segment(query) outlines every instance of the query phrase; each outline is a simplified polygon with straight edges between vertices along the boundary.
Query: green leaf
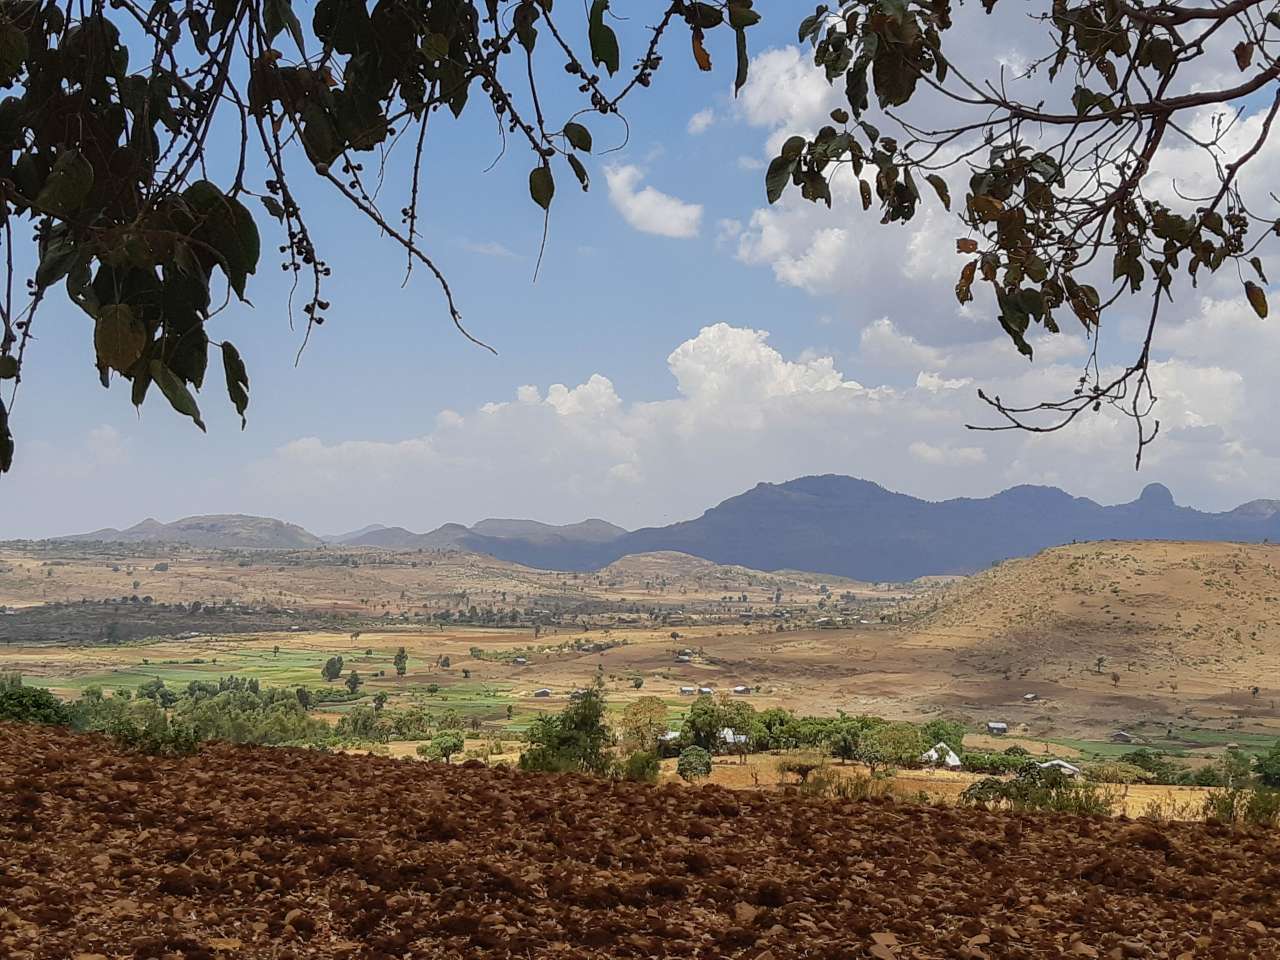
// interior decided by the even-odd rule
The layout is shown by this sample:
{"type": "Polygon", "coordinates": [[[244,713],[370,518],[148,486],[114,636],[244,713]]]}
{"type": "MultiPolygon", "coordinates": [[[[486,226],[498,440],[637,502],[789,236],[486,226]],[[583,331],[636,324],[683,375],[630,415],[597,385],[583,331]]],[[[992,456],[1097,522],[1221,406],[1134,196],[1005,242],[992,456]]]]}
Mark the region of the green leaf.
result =
{"type": "Polygon", "coordinates": [[[567,157],[568,162],[580,183],[585,193],[589,188],[589,176],[585,167],[575,154],[569,154],[567,157]]]}
{"type": "Polygon", "coordinates": [[[305,39],[300,22],[293,10],[291,0],[264,0],[262,11],[263,22],[269,44],[287,27],[296,45],[305,58],[306,54],[305,39]]]}
{"type": "Polygon", "coordinates": [[[8,414],[3,401],[0,401],[0,473],[6,472],[11,468],[15,447],[13,437],[9,428],[8,414]]]}
{"type": "Polygon", "coordinates": [[[819,5],[813,15],[807,17],[800,22],[798,33],[798,42],[803,43],[811,36],[816,37],[826,17],[828,10],[827,5],[819,5]]]}
{"type": "Polygon", "coordinates": [[[791,136],[784,143],[780,152],[780,157],[790,160],[795,160],[800,156],[804,149],[807,142],[805,138],[801,136],[791,136]]]}
{"type": "Polygon", "coordinates": [[[245,414],[249,401],[248,391],[249,381],[245,366],[236,348],[229,342],[224,341],[221,348],[228,395],[237,412],[242,418],[242,431],[248,423],[245,414]]]}
{"type": "Polygon", "coordinates": [[[529,177],[529,187],[531,196],[535,203],[545,210],[549,209],[555,190],[553,175],[549,166],[544,164],[533,169],[529,177]]]}
{"type": "Polygon", "coordinates": [[[611,27],[604,22],[604,13],[609,9],[609,0],[593,0],[589,18],[589,36],[593,65],[604,65],[610,76],[615,75],[619,68],[620,52],[616,35],[611,27]]]}
{"type": "Polygon", "coordinates": [[[121,373],[127,372],[142,355],[148,340],[147,330],[141,321],[137,319],[129,305],[121,303],[101,307],[96,318],[94,333],[94,344],[99,370],[113,369],[121,373]]]}
{"type": "Polygon", "coordinates": [[[46,288],[59,281],[71,271],[81,259],[81,253],[78,249],[74,239],[64,224],[57,224],[42,241],[42,249],[35,276],[37,287],[46,288]]]}
{"type": "Polygon", "coordinates": [[[591,152],[593,143],[591,134],[585,126],[575,122],[568,122],[564,128],[564,135],[572,147],[585,152],[591,152]]]}
{"type": "Polygon", "coordinates": [[[774,159],[770,164],[766,173],[765,183],[767,199],[770,204],[775,203],[781,196],[787,184],[791,179],[798,161],[796,156],[787,157],[784,147],[784,153],[774,159]]]}
{"type": "Polygon", "coordinates": [[[761,15],[752,8],[754,0],[729,0],[728,7],[728,17],[730,26],[737,30],[742,30],[755,25],[761,21],[761,15]]]}
{"type": "Polygon", "coordinates": [[[433,62],[447,59],[450,51],[450,39],[442,33],[428,33],[424,39],[421,48],[424,55],[433,62]]]}
{"type": "Polygon", "coordinates": [[[18,76],[28,55],[28,43],[25,33],[9,20],[5,19],[0,25],[0,86],[9,87],[18,76]]]}
{"type": "Polygon", "coordinates": [[[0,380],[14,379],[18,376],[19,367],[18,362],[16,357],[9,355],[0,356],[0,380]]]}
{"type": "Polygon", "coordinates": [[[713,28],[721,24],[724,19],[723,13],[718,7],[702,2],[694,2],[685,4],[684,17],[687,23],[692,27],[707,29],[713,28]]]}
{"type": "Polygon", "coordinates": [[[1251,281],[1245,281],[1245,287],[1247,299],[1255,312],[1260,319],[1266,319],[1268,315],[1269,311],[1267,299],[1264,291],[1256,284],[1251,281]]]}
{"type": "Polygon", "coordinates": [[[736,69],[734,85],[735,97],[747,81],[749,68],[749,56],[745,29],[739,28],[735,30],[736,36],[736,69]]]}
{"type": "Polygon", "coordinates": [[[75,149],[66,149],[59,155],[36,199],[37,206],[50,213],[62,218],[68,218],[81,206],[91,190],[94,182],[93,167],[86,158],[75,149]]]}
{"type": "Polygon", "coordinates": [[[938,174],[928,174],[925,178],[933,187],[939,198],[942,202],[946,211],[950,210],[951,201],[949,191],[946,183],[938,174]]]}
{"type": "Polygon", "coordinates": [[[285,212],[283,206],[273,197],[268,195],[260,198],[264,207],[271,216],[281,222],[285,221],[285,212]]]}
{"type": "Polygon", "coordinates": [[[513,17],[513,21],[519,42],[527,51],[532,52],[536,43],[537,31],[533,24],[539,16],[539,9],[529,0],[525,0],[516,7],[513,17]]]}
{"type": "Polygon", "coordinates": [[[256,272],[261,250],[260,236],[251,214],[239,201],[222,193],[221,189],[209,181],[197,181],[184,192],[183,197],[197,218],[197,224],[192,234],[196,254],[208,274],[208,266],[214,263],[221,266],[237,296],[244,301],[247,276],[256,272]]]}
{"type": "Polygon", "coordinates": [[[175,411],[190,418],[202,431],[206,430],[195,399],[183,381],[160,361],[152,359],[149,365],[149,373],[175,411]]]}

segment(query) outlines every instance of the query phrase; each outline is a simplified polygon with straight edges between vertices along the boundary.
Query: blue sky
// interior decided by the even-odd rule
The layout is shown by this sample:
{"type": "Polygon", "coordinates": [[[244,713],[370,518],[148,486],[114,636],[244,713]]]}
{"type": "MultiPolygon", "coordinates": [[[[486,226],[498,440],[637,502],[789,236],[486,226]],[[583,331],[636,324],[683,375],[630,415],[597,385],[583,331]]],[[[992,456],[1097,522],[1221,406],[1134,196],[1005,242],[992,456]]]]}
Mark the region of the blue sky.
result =
{"type": "MultiPolygon", "coordinates": [[[[765,24],[753,31],[753,81],[736,102],[731,95],[732,52],[724,36],[711,46],[716,72],[702,75],[692,66],[686,34],[675,34],[654,86],[629,102],[630,142],[616,153],[621,127],[588,117],[596,143],[591,192],[583,195],[561,164],[542,271],[532,282],[543,218],[526,194],[530,156],[513,141],[495,169],[483,173],[499,146],[479,101],[462,121],[435,120],[424,169],[424,243],[448,277],[471,332],[499,350],[495,358],[454,333],[433,280],[419,268],[403,290],[405,260],[322,184],[300,191],[318,246],[335,271],[326,294],[333,305],[295,368],[302,330],[289,328],[275,235],[266,227],[263,262],[248,291],[256,306],[231,305],[210,327],[239,346],[252,377],[249,425],[243,433],[214,374],[199,399],[210,430],[204,436],[152,395],[139,416],[122,381],[106,392],[95,382],[89,319],[56,295],[45,302],[13,421],[20,452],[7,486],[0,536],[40,536],[210,511],[268,513],[329,533],[378,521],[419,529],[491,515],[525,515],[561,523],[599,514],[631,526],[682,519],[757,482],[816,472],[852,473],[923,496],[980,495],[1020,482],[1054,483],[1101,500],[1128,500],[1148,481],[1164,480],[1181,500],[1218,508],[1268,493],[1277,455],[1258,416],[1257,370],[1277,352],[1277,340],[1236,309],[1235,288],[1209,286],[1179,300],[1165,373],[1167,434],[1140,476],[1131,471],[1132,436],[1126,424],[1103,417],[1055,440],[967,433],[963,424],[982,418],[977,385],[1036,393],[1069,387],[1085,344],[1073,332],[1047,344],[1032,368],[998,337],[985,303],[958,310],[953,297],[956,225],[935,210],[911,227],[882,227],[839,193],[832,213],[791,198],[765,211],[762,164],[781,135],[812,128],[838,102],[794,48],[794,11],[763,3],[765,24]],[[1237,343],[1226,355],[1205,356],[1203,335],[1230,329],[1237,343]],[[692,133],[689,119],[700,113],[711,120],[692,133]]],[[[1017,57],[1027,31],[992,32],[974,10],[957,34],[975,58],[1017,57]]],[[[402,206],[403,166],[391,164],[383,207],[402,206]]],[[[1107,345],[1120,359],[1132,341],[1122,315],[1107,345]]]]}

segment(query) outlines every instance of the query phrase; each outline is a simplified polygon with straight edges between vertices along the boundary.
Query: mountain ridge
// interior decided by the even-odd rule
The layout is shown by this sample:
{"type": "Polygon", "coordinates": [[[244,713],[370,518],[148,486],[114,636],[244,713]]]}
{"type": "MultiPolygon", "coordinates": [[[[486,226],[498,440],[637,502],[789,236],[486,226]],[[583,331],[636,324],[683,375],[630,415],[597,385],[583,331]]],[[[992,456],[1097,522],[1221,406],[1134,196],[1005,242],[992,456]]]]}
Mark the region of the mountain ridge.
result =
{"type": "MultiPolygon", "coordinates": [[[[831,574],[866,581],[904,581],[923,576],[973,573],[1002,560],[1081,540],[1280,540],[1280,500],[1253,500],[1226,512],[1210,513],[1179,505],[1166,485],[1152,482],[1132,501],[1107,506],[1051,486],[1022,484],[983,498],[965,497],[931,501],[892,491],[874,481],[826,473],[778,483],[762,483],[725,500],[692,519],[630,531],[596,518],[559,526],[530,520],[489,518],[470,526],[450,522],[425,533],[379,524],[342,536],[334,545],[402,550],[455,548],[544,569],[590,572],[631,554],[677,551],[714,562],[767,571],[787,569],[831,574]]],[[[249,548],[323,547],[324,541],[298,526],[267,518],[219,515],[187,518],[166,525],[150,518],[124,531],[102,530],[62,540],[123,539],[127,542],[182,540],[198,545],[249,548]]]]}

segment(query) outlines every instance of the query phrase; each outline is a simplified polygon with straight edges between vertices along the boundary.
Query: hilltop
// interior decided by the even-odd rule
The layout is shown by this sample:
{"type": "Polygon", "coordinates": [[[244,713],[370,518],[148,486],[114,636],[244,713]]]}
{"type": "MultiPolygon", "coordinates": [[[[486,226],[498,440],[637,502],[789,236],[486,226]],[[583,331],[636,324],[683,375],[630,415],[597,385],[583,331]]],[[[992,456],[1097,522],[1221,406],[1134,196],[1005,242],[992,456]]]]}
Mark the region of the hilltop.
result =
{"type": "Polygon", "coordinates": [[[282,958],[717,957],[785,960],[826,956],[919,960],[936,957],[1171,957],[1199,955],[1201,942],[1225,958],[1280,954],[1280,837],[1191,823],[1158,825],[1046,815],[1020,816],[913,805],[633,783],[213,743],[189,759],[150,758],[121,752],[102,737],[0,724],[0,842],[7,854],[0,885],[0,952],[17,960],[101,955],[282,958]]]}
{"type": "MultiPolygon", "coordinates": [[[[1255,500],[1223,513],[1209,513],[1178,505],[1168,488],[1152,483],[1132,502],[1108,506],[1049,487],[1019,485],[989,497],[926,501],[851,476],[808,476],[779,484],[762,483],[713,507],[694,520],[630,531],[596,518],[561,526],[520,519],[485,519],[471,526],[450,522],[425,533],[379,524],[324,539],[335,545],[405,551],[459,549],[532,568],[582,573],[598,570],[628,555],[676,551],[720,564],[764,571],[802,570],[869,582],[896,582],[978,572],[996,562],[1077,541],[1116,540],[1182,540],[1259,542],[1280,540],[1280,500],[1255,500]]],[[[185,542],[202,547],[301,549],[325,542],[297,526],[272,520],[234,516],[189,518],[165,525],[150,520],[124,531],[102,530],[70,539],[185,542]]]]}
{"type": "Polygon", "coordinates": [[[59,538],[70,541],[94,541],[132,543],[183,543],[197,547],[220,549],[301,549],[324,546],[324,540],[299,526],[276,519],[235,514],[186,517],[170,523],[163,523],[150,518],[124,530],[105,528],[88,533],[59,538]]]}

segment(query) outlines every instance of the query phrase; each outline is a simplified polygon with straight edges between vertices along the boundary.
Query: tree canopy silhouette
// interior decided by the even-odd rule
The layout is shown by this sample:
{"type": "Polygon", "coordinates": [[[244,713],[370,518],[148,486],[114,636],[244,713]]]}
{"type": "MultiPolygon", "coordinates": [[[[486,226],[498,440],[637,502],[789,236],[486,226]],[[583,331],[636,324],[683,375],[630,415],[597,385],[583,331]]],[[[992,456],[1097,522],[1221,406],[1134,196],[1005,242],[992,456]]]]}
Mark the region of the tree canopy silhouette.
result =
{"type": "MultiPolygon", "coordinates": [[[[89,316],[101,383],[122,376],[139,406],[154,387],[176,411],[205,428],[197,398],[213,351],[230,401],[243,420],[249,404],[249,376],[237,347],[211,333],[211,322],[233,297],[244,301],[261,264],[264,228],[280,238],[281,266],[293,276],[308,334],[326,318],[328,265],[316,248],[296,188],[301,177],[316,177],[438,283],[449,318],[468,337],[454,293],[431,257],[420,226],[421,166],[430,121],[483,109],[491,114],[505,150],[513,142],[529,152],[529,199],[548,215],[559,183],[589,187],[594,125],[621,116],[624,100],[654,83],[671,46],[710,72],[717,41],[733,47],[735,92],[749,77],[748,34],[762,19],[750,0],[629,4],[627,14],[648,26],[624,31],[625,54],[609,0],[553,4],[552,0],[211,0],[143,3],[136,0],[2,0],[0,9],[0,209],[7,281],[0,300],[0,469],[13,463],[12,411],[42,299],[56,287],[89,316]],[[34,256],[18,249],[23,218],[33,227],[34,256]],[[402,205],[389,217],[374,198],[390,194],[402,205]],[[389,169],[404,170],[403,182],[382,183],[389,169]],[[388,169],[390,154],[408,151],[408,161],[388,169]]],[[[954,209],[963,230],[956,295],[962,304],[984,289],[1000,326],[1028,358],[1033,324],[1054,333],[1067,318],[1081,325],[1096,349],[1070,397],[1020,406],[986,397],[1003,420],[991,429],[1054,430],[1105,404],[1117,405],[1138,423],[1138,456],[1155,435],[1150,358],[1161,303],[1177,277],[1232,268],[1252,309],[1268,313],[1259,245],[1280,227],[1274,215],[1252,211],[1238,186],[1241,173],[1268,140],[1280,98],[1276,51],[1280,12],[1273,0],[1231,0],[1202,7],[1120,0],[1056,0],[1031,13],[1044,27],[1044,46],[1024,70],[1036,100],[1018,99],[989,63],[952,62],[950,0],[855,0],[818,8],[799,23],[798,37],[847,100],[818,131],[796,131],[767,169],[764,192],[771,203],[792,187],[810,201],[832,204],[831,180],[841,169],[856,178],[861,204],[887,223],[910,221],[924,201],[954,209]],[[1120,371],[1106,374],[1096,355],[1097,333],[1108,306],[1142,290],[1152,301],[1140,354],[1120,371]],[[1175,139],[1206,153],[1218,186],[1197,197],[1152,190],[1150,168],[1157,151],[1175,139]],[[918,123],[912,110],[926,98],[947,105],[947,125],[918,123]],[[1223,115],[1208,137],[1194,133],[1186,117],[1215,106],[1223,115]],[[1233,152],[1233,131],[1248,122],[1251,136],[1233,152]]],[[[982,0],[992,18],[1025,17],[1024,7],[982,0]]]]}

